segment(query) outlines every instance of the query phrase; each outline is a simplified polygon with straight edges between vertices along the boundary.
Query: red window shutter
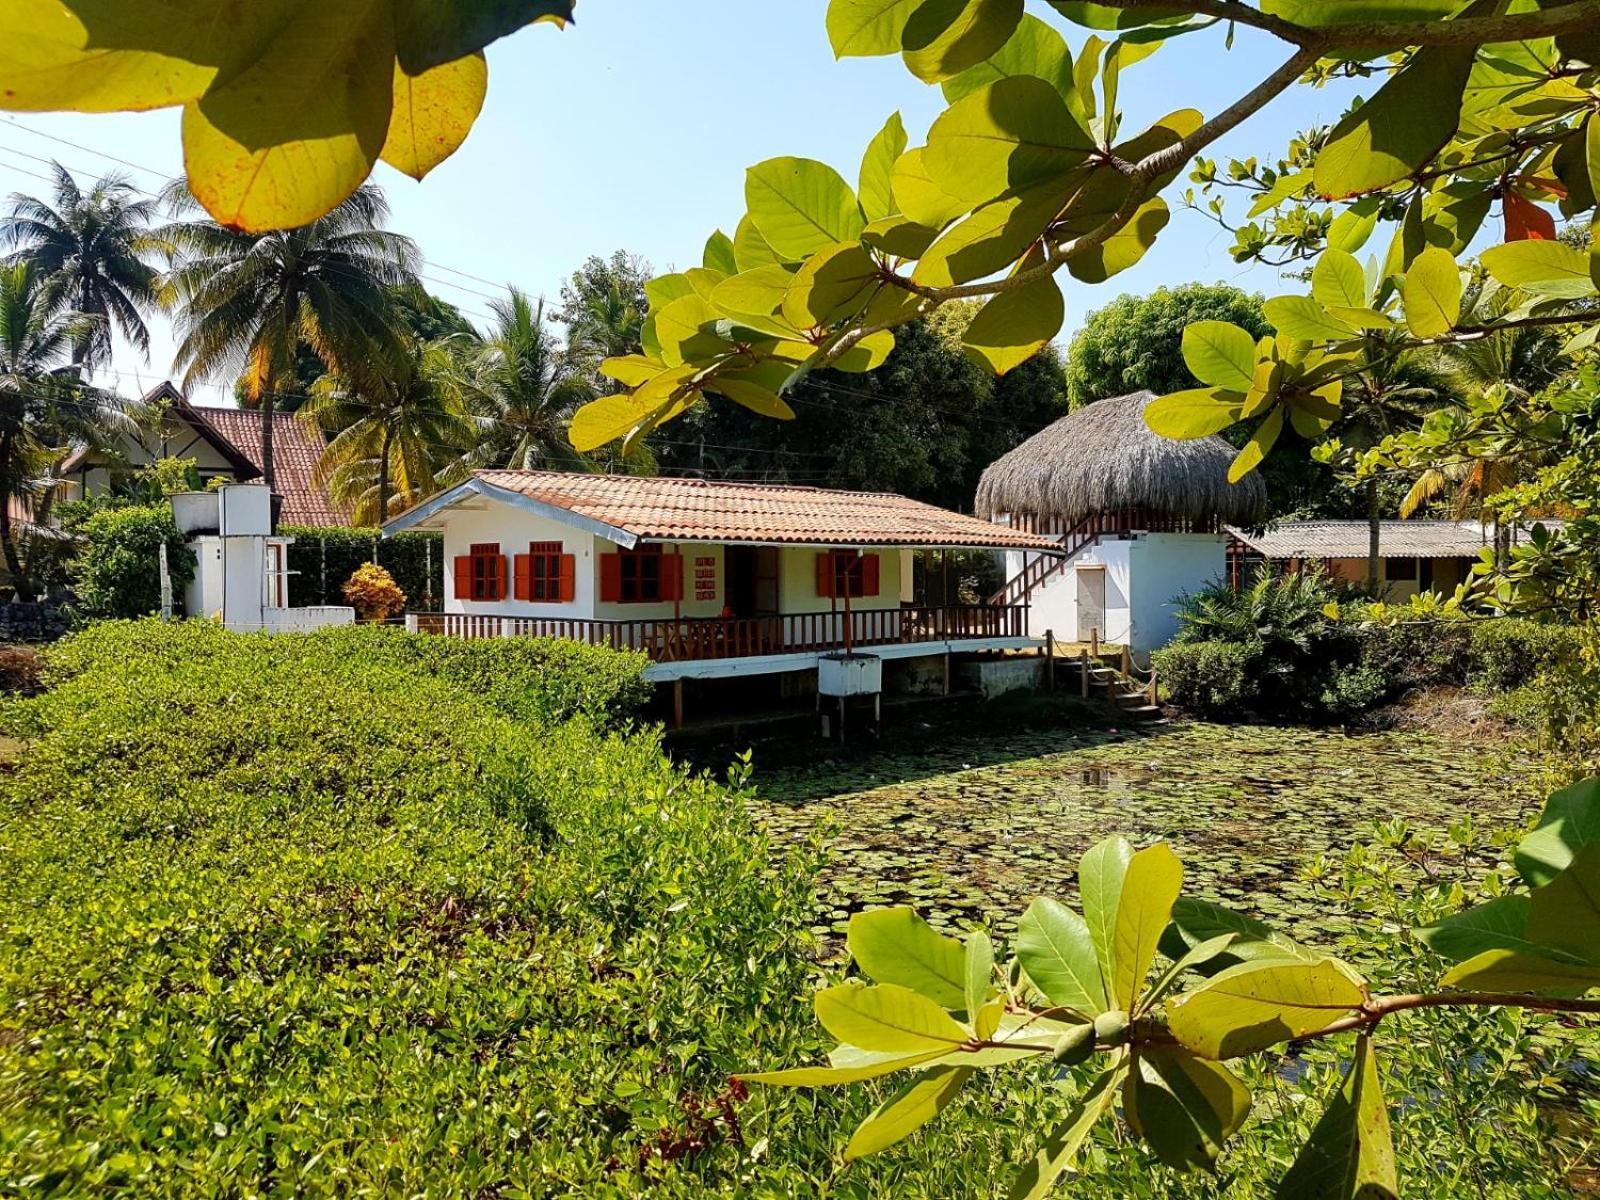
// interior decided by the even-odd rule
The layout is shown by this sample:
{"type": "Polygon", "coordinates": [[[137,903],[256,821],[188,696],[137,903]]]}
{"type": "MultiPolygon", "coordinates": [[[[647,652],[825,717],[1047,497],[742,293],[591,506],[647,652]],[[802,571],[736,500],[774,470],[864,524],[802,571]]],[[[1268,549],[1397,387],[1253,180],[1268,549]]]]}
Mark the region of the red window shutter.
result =
{"type": "Polygon", "coordinates": [[[464,600],[472,600],[472,556],[455,556],[454,561],[454,586],[453,590],[454,598],[464,600]]]}
{"type": "Polygon", "coordinates": [[[600,601],[605,602],[620,602],[622,590],[621,579],[621,555],[617,553],[600,555],[600,601]]]}
{"type": "Polygon", "coordinates": [[[576,557],[571,554],[561,554],[560,559],[559,589],[558,593],[560,602],[571,603],[575,598],[576,557]]]}
{"type": "Polygon", "coordinates": [[[833,553],[829,550],[817,554],[816,567],[816,594],[820,597],[833,597],[836,593],[835,583],[836,578],[833,553]]]}
{"type": "Polygon", "coordinates": [[[508,593],[508,569],[509,565],[507,557],[503,555],[497,555],[493,560],[494,573],[493,578],[492,599],[497,600],[504,600],[508,593]]]}
{"type": "Polygon", "coordinates": [[[519,554],[514,556],[513,565],[513,598],[520,601],[532,600],[532,556],[528,554],[519,554]]]}
{"type": "Polygon", "coordinates": [[[880,556],[876,554],[867,554],[862,556],[861,563],[861,575],[862,581],[861,592],[862,596],[876,596],[880,594],[880,556]]]}
{"type": "Polygon", "coordinates": [[[661,599],[667,601],[681,601],[683,597],[683,558],[680,553],[662,556],[661,571],[661,599]]]}

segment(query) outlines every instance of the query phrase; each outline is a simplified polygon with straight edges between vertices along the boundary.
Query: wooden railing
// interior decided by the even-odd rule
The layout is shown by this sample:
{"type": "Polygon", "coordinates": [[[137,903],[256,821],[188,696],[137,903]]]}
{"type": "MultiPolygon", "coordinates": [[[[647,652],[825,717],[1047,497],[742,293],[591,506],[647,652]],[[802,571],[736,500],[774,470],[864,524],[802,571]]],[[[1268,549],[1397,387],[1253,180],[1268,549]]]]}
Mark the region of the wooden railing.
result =
{"type": "Polygon", "coordinates": [[[1098,540],[1102,531],[1095,517],[1088,517],[1058,535],[1063,551],[1060,556],[1037,554],[1026,560],[1024,569],[1011,579],[988,600],[991,605],[1008,606],[1025,604],[1036,588],[1046,580],[1062,572],[1073,558],[1098,540]]]}
{"type": "Polygon", "coordinates": [[[656,662],[711,660],[875,646],[995,638],[1018,638],[1027,636],[1026,606],[975,605],[858,610],[848,614],[833,611],[751,618],[667,618],[631,621],[554,618],[501,617],[472,614],[412,614],[406,623],[413,631],[469,639],[516,637],[561,638],[645,653],[656,662]]]}

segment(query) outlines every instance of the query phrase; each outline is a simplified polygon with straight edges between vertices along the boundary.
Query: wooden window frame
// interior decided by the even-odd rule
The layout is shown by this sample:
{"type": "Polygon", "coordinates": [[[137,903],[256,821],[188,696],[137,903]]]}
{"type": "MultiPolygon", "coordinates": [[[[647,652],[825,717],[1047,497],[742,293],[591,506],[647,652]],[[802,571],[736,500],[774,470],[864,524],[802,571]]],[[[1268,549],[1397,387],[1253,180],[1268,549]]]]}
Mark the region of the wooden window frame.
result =
{"type": "Polygon", "coordinates": [[[633,548],[619,551],[619,573],[620,589],[618,603],[629,604],[658,603],[666,600],[664,557],[663,547],[659,544],[648,543],[633,548]]]}
{"type": "Polygon", "coordinates": [[[562,570],[564,546],[560,541],[530,542],[528,549],[529,561],[529,600],[533,602],[550,603],[561,602],[563,597],[562,570]]]}
{"type": "Polygon", "coordinates": [[[505,560],[499,543],[470,543],[468,557],[469,573],[469,599],[474,602],[496,602],[506,598],[505,560]]]}

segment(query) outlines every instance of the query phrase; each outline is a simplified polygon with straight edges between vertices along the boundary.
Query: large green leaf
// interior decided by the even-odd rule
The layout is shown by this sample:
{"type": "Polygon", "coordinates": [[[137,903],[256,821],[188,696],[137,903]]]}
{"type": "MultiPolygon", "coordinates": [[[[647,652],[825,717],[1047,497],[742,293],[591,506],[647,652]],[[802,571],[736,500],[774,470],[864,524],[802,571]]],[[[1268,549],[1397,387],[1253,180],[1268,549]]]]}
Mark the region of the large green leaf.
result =
{"type": "Polygon", "coordinates": [[[1092,138],[1051,84],[1028,75],[1006,78],[953,104],[932,124],[923,158],[927,172],[945,193],[974,205],[991,201],[1009,192],[1019,192],[1047,182],[1063,180],[1086,161],[1093,148],[1092,138]]]}
{"type": "MultiPolygon", "coordinates": [[[[736,264],[739,272],[747,272],[765,266],[782,264],[786,260],[766,240],[747,213],[737,225],[733,239],[736,264]]],[[[796,261],[805,256],[796,256],[796,261]]]]}
{"type": "Polygon", "coordinates": [[[393,79],[394,92],[393,109],[381,156],[383,161],[419,181],[460,147],[476,121],[487,92],[488,77],[485,56],[473,53],[411,77],[397,66],[393,79]]]}
{"type": "Polygon", "coordinates": [[[1460,962],[1491,949],[1505,949],[1538,953],[1540,946],[1528,940],[1527,923],[1530,901],[1527,895],[1512,895],[1502,897],[1443,919],[1430,926],[1417,930],[1417,937],[1434,952],[1455,962],[1460,962]]]}
{"type": "Polygon", "coordinates": [[[1484,269],[1498,282],[1551,298],[1585,298],[1596,294],[1596,285],[1590,275],[1587,255],[1558,241],[1529,239],[1511,242],[1486,249],[1479,257],[1484,269]]]}
{"type": "Polygon", "coordinates": [[[1169,1027],[1182,1045],[1207,1058],[1234,1058],[1306,1035],[1361,1007],[1367,992],[1334,960],[1325,959],[1314,962],[1250,961],[1216,975],[1204,985],[1177,998],[1168,1008],[1169,1027]]]}
{"type": "Polygon", "coordinates": [[[921,993],[947,1009],[966,1008],[966,951],[961,942],[937,932],[909,906],[862,911],[850,919],[845,944],[860,970],[879,983],[897,984],[921,993]]]}
{"type": "Polygon", "coordinates": [[[1382,189],[1405,179],[1430,161],[1449,141],[1459,126],[1462,98],[1475,54],[1475,47],[1430,47],[1418,50],[1409,62],[1372,97],[1338,123],[1316,159],[1313,181],[1319,193],[1328,199],[1341,199],[1382,189]]]}
{"type": "Polygon", "coordinates": [[[1486,991],[1533,992],[1579,992],[1600,986],[1600,965],[1567,962],[1504,949],[1486,951],[1454,967],[1441,978],[1441,987],[1486,991]]]}
{"type": "Polygon", "coordinates": [[[734,276],[740,272],[733,240],[719,228],[708,239],[704,247],[702,259],[703,266],[719,271],[725,276],[734,276]]]}
{"type": "Polygon", "coordinates": [[[750,218],[772,249],[789,260],[800,260],[834,243],[858,240],[866,222],[852,190],[835,169],[812,159],[782,157],[767,160],[748,169],[745,192],[750,218]]]}
{"type": "Polygon", "coordinates": [[[1094,943],[1087,924],[1082,916],[1052,898],[1038,898],[1030,905],[1018,924],[1016,952],[1025,974],[1050,1003],[1092,1017],[1108,1009],[1106,991],[1094,943]]]}
{"type": "Polygon", "coordinates": [[[1125,9],[1112,4],[1093,3],[1088,0],[1049,0],[1051,6],[1069,20],[1086,27],[1101,30],[1135,29],[1154,24],[1188,19],[1189,14],[1180,10],[1167,10],[1148,8],[1125,9]]]}
{"type": "Polygon", "coordinates": [[[586,453],[628,434],[658,411],[689,398],[675,396],[679,389],[688,387],[698,370],[694,365],[680,365],[658,373],[641,384],[634,392],[602,397],[586,404],[574,415],[568,429],[568,437],[575,449],[586,453]]]}
{"type": "Polygon", "coordinates": [[[838,1063],[825,1067],[804,1067],[767,1072],[747,1073],[736,1076],[741,1080],[775,1086],[808,1087],[837,1086],[859,1082],[899,1071],[926,1065],[944,1056],[948,1050],[936,1050],[905,1053],[857,1052],[854,1064],[838,1063]]]}
{"type": "Polygon", "coordinates": [[[1578,850],[1567,867],[1554,879],[1533,891],[1528,912],[1527,934],[1537,944],[1600,968],[1600,841],[1593,841],[1578,850]]]}
{"type": "Polygon", "coordinates": [[[935,230],[941,229],[954,219],[970,211],[975,205],[945,191],[941,183],[933,178],[927,168],[925,148],[915,148],[906,152],[896,163],[893,174],[893,192],[899,208],[919,224],[935,230]]]}
{"type": "Polygon", "coordinates": [[[1589,779],[1572,785],[1551,795],[1542,814],[1538,827],[1519,844],[1515,856],[1515,864],[1523,879],[1532,887],[1538,887],[1548,883],[1569,866],[1575,854],[1585,846],[1600,841],[1600,779],[1589,779]]]}
{"type": "Polygon", "coordinates": [[[551,21],[562,24],[574,17],[574,0],[394,0],[397,47],[401,67],[413,75],[480,50],[492,42],[536,21],[551,21]]]}
{"type": "Polygon", "coordinates": [[[701,363],[730,348],[729,343],[715,332],[714,327],[722,315],[710,302],[696,292],[673,300],[652,315],[663,361],[674,366],[686,363],[701,363]]]}
{"type": "Polygon", "coordinates": [[[1300,1154],[1277,1188],[1277,1200],[1397,1200],[1399,1192],[1391,1133],[1378,1065],[1370,1036],[1362,1036],[1357,1040],[1356,1059],[1337,1094],[1333,1097],[1300,1154]]]}
{"type": "Polygon", "coordinates": [[[1243,393],[1220,388],[1201,388],[1188,390],[1160,397],[1148,404],[1143,415],[1147,425],[1159,435],[1179,441],[1211,436],[1238,422],[1244,398],[1243,393]]]}
{"type": "Polygon", "coordinates": [[[862,235],[863,243],[891,257],[908,259],[921,257],[938,237],[938,231],[904,216],[892,216],[868,225],[862,235]]]}
{"type": "Polygon", "coordinates": [[[963,345],[969,356],[997,375],[1002,375],[1034,357],[1060,332],[1065,316],[1065,303],[1060,288],[1049,275],[989,299],[969,324],[963,336],[963,345]]]}
{"type": "Polygon", "coordinates": [[[1402,291],[1402,296],[1408,328],[1413,335],[1420,338],[1438,337],[1453,329],[1461,314],[1462,286],[1459,268],[1450,253],[1442,248],[1431,247],[1417,256],[1406,273],[1402,291]]]}
{"type": "Polygon", "coordinates": [[[1204,320],[1190,323],[1184,328],[1181,339],[1181,351],[1185,364],[1201,383],[1240,392],[1248,391],[1252,384],[1256,360],[1256,339],[1246,330],[1229,322],[1204,320]]]}
{"type": "MultiPolygon", "coordinates": [[[[965,941],[964,988],[964,1006],[969,1018],[976,1024],[984,1013],[989,1010],[989,1002],[995,991],[994,982],[995,957],[992,942],[985,932],[978,930],[969,934],[965,941]]],[[[986,1025],[998,1020],[1000,1013],[995,1013],[993,1018],[984,1020],[986,1025]]]]}
{"type": "Polygon", "coordinates": [[[1341,340],[1355,335],[1356,329],[1331,314],[1311,296],[1280,296],[1267,300],[1263,306],[1263,315],[1281,337],[1298,340],[1317,341],[1341,340]]]}
{"type": "Polygon", "coordinates": [[[1109,999],[1113,1008],[1133,1012],[1156,954],[1160,939],[1169,922],[1173,904],[1181,891],[1183,872],[1181,861],[1167,843],[1162,842],[1140,850],[1128,861],[1116,917],[1113,959],[1115,967],[1108,979],[1109,999]]]}
{"type": "Polygon", "coordinates": [[[1089,849],[1081,858],[1079,870],[1080,896],[1083,914],[1090,933],[1102,979],[1106,982],[1107,1001],[1111,1001],[1115,993],[1114,982],[1118,977],[1116,959],[1118,912],[1128,867],[1134,854],[1131,844],[1125,838],[1113,837],[1104,840],[1089,849]]]}
{"type": "Polygon", "coordinates": [[[1321,27],[1355,23],[1417,21],[1448,17],[1462,7],[1464,0],[1339,0],[1335,5],[1323,0],[1262,0],[1261,10],[1297,24],[1313,27],[1321,27]]]}
{"type": "Polygon", "coordinates": [[[1003,46],[1018,26],[1023,14],[1024,0],[925,0],[912,12],[902,32],[903,58],[908,69],[921,80],[931,83],[949,79],[989,57],[1003,46]]]}
{"type": "Polygon", "coordinates": [[[1196,1167],[1210,1170],[1226,1142],[1243,1124],[1251,1107],[1250,1092],[1225,1066],[1199,1057],[1180,1047],[1150,1047],[1138,1053],[1124,1089],[1124,1111],[1133,1130],[1144,1138],[1161,1161],[1181,1171],[1196,1167]]]}
{"type": "Polygon", "coordinates": [[[964,283],[985,278],[1008,268],[1038,242],[1060,208],[1061,197],[1049,187],[1042,187],[982,206],[963,221],[946,231],[923,255],[912,275],[918,284],[938,287],[964,283]]]}
{"type": "Polygon", "coordinates": [[[840,1041],[869,1050],[911,1052],[938,1049],[953,1049],[969,1040],[971,1034],[932,999],[908,987],[890,984],[867,987],[852,983],[822,989],[813,998],[818,1021],[840,1041]]]}
{"type": "Polygon", "coordinates": [[[881,283],[876,260],[859,242],[844,242],[824,249],[810,257],[793,278],[783,302],[783,314],[786,320],[800,328],[829,324],[836,319],[857,314],[870,298],[873,289],[881,283]]]}
{"type": "Polygon", "coordinates": [[[942,87],[947,103],[954,103],[1002,79],[1017,76],[1029,76],[1045,80],[1059,91],[1070,107],[1076,95],[1073,84],[1073,63],[1071,53],[1062,35],[1049,24],[1031,15],[1024,15],[1015,33],[1002,47],[984,60],[943,83],[942,87]]]}
{"type": "Polygon", "coordinates": [[[1100,283],[1136,264],[1153,245],[1157,237],[1170,221],[1170,210],[1163,199],[1156,197],[1145,202],[1126,223],[1099,245],[1072,253],[1066,260],[1068,272],[1075,278],[1086,283],[1100,283]]]}
{"type": "Polygon", "coordinates": [[[944,1066],[928,1070],[879,1105],[857,1128],[843,1153],[843,1161],[848,1162],[878,1152],[908,1136],[933,1118],[952,1101],[973,1072],[969,1067],[944,1066]]]}
{"type": "Polygon", "coordinates": [[[721,394],[749,410],[770,419],[781,420],[793,420],[796,415],[788,403],[770,389],[752,381],[726,376],[714,376],[705,381],[706,390],[721,394]]]}
{"type": "Polygon", "coordinates": [[[1059,1176],[1072,1165],[1094,1125],[1113,1107],[1118,1087],[1126,1076],[1127,1068],[1123,1063],[1110,1068],[1098,1078],[1089,1091],[1069,1112],[1065,1120],[1047,1135],[1033,1156],[1024,1166],[1010,1192],[1010,1200],[1040,1200],[1050,1192],[1059,1176]]]}
{"type": "Polygon", "coordinates": [[[862,211],[869,222],[879,221],[900,212],[893,191],[893,176],[895,165],[906,150],[908,139],[900,114],[896,111],[870,143],[864,155],[859,174],[859,198],[862,211]]]}
{"type": "Polygon", "coordinates": [[[1364,270],[1354,255],[1337,249],[1327,249],[1319,258],[1312,271],[1312,297],[1325,308],[1334,307],[1360,308],[1367,304],[1367,290],[1364,270]]]}
{"type": "Polygon", "coordinates": [[[1280,406],[1272,408],[1256,428],[1229,466],[1228,478],[1229,484],[1235,484],[1260,466],[1282,433],[1286,416],[1284,408],[1280,406]]]}
{"type": "Polygon", "coordinates": [[[826,26],[832,48],[837,57],[858,56],[876,56],[900,52],[906,23],[922,0],[830,0],[826,16],[826,26]]]}

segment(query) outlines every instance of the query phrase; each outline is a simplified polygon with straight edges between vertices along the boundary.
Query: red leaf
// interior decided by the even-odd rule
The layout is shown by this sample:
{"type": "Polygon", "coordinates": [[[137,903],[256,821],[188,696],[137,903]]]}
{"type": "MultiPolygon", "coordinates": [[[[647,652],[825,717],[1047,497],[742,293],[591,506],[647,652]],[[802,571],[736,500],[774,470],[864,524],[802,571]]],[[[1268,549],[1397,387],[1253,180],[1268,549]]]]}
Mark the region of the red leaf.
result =
{"type": "Polygon", "coordinates": [[[1503,198],[1503,207],[1507,241],[1530,240],[1555,240],[1556,233],[1554,218],[1549,212],[1516,192],[1508,192],[1503,198]]]}

